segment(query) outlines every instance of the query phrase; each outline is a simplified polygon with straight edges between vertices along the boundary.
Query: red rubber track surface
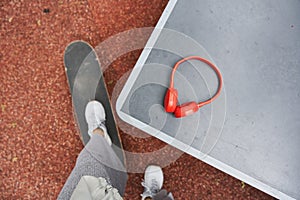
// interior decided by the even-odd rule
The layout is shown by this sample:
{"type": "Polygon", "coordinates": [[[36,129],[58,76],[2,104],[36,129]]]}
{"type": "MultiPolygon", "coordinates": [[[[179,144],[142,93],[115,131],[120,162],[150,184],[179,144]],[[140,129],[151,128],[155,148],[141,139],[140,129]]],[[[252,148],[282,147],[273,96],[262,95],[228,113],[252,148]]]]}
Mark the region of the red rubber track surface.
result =
{"type": "MultiPolygon", "coordinates": [[[[121,32],[135,28],[155,26],[167,3],[167,0],[123,0],[119,1],[111,0],[76,0],[72,1],[64,0],[51,1],[41,0],[36,1],[22,0],[0,0],[0,18],[1,22],[0,43],[0,134],[0,199],[55,199],[72,169],[79,153],[83,146],[79,138],[72,111],[72,104],[63,64],[63,53],[67,44],[74,40],[82,39],[95,46],[111,36],[121,32]]],[[[184,153],[182,156],[163,169],[165,177],[164,188],[173,192],[175,199],[271,199],[273,198],[212,167],[184,153]]],[[[104,73],[108,89],[111,95],[118,80],[128,71],[132,69],[142,50],[136,50],[120,57],[111,64],[104,73]]],[[[124,147],[127,151],[136,152],[150,152],[163,147],[164,143],[152,137],[142,138],[136,138],[128,134],[121,133],[124,147]]],[[[140,183],[144,174],[130,174],[126,190],[125,199],[139,199],[143,189],[140,183]]],[[[171,148],[170,152],[178,152],[171,148]]]]}

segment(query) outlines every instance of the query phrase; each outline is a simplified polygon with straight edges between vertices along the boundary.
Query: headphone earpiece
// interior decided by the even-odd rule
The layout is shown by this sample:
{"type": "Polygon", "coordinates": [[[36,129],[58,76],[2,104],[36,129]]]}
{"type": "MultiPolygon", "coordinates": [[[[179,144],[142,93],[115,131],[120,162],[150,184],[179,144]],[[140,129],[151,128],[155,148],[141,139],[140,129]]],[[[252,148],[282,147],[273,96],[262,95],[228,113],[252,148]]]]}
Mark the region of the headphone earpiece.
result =
{"type": "Polygon", "coordinates": [[[176,118],[179,118],[187,116],[192,114],[198,111],[199,107],[197,103],[195,102],[191,102],[185,103],[181,105],[177,106],[177,102],[178,92],[177,90],[173,88],[169,88],[166,93],[165,97],[164,102],[165,111],[167,112],[174,113],[176,118]]]}
{"type": "Polygon", "coordinates": [[[176,118],[179,118],[187,116],[192,114],[198,111],[199,107],[197,103],[195,102],[189,102],[178,106],[177,105],[174,113],[176,118]]]}
{"type": "Polygon", "coordinates": [[[177,100],[178,94],[177,90],[173,88],[168,88],[168,89],[165,96],[164,101],[164,105],[166,113],[167,112],[174,112],[176,108],[177,104],[177,100]]]}

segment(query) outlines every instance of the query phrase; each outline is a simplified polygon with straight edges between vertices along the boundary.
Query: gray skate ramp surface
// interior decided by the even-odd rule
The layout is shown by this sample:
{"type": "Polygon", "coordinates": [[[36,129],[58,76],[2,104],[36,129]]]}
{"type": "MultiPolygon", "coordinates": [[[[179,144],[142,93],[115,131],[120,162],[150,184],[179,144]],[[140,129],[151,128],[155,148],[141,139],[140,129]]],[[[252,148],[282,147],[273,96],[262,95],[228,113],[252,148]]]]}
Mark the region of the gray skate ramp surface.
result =
{"type": "MultiPolygon", "coordinates": [[[[273,196],[282,199],[300,199],[300,62],[300,1],[260,0],[243,1],[235,0],[222,1],[210,0],[171,1],[168,5],[141,56],[122,91],[117,102],[117,110],[119,115],[123,120],[217,168],[248,183],[273,196]],[[199,112],[186,118],[177,119],[171,114],[164,113],[163,101],[172,68],[179,59],[192,55],[197,55],[207,58],[216,64],[222,72],[224,80],[224,88],[220,97],[212,104],[201,108],[199,112]]],[[[206,65],[196,61],[190,61],[180,66],[175,77],[175,85],[179,93],[179,102],[196,101],[201,101],[210,97],[217,88],[217,80],[215,74],[206,65]]]]}

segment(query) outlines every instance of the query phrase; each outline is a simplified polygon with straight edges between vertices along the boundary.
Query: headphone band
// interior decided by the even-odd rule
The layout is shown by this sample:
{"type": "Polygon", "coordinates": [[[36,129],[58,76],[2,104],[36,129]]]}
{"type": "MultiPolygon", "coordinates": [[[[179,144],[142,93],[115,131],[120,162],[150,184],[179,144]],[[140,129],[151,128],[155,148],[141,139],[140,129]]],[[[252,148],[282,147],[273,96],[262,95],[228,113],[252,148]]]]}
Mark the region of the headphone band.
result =
{"type": "Polygon", "coordinates": [[[180,60],[175,64],[173,69],[172,72],[170,80],[170,87],[168,88],[174,88],[174,76],[176,71],[180,64],[181,64],[186,61],[191,60],[198,60],[205,63],[212,69],[213,69],[216,74],[218,78],[218,88],[216,92],[212,97],[205,101],[197,103],[199,108],[212,102],[213,101],[220,95],[223,84],[223,79],[220,71],[213,63],[206,59],[198,56],[189,56],[191,57],[187,57],[180,60]]]}

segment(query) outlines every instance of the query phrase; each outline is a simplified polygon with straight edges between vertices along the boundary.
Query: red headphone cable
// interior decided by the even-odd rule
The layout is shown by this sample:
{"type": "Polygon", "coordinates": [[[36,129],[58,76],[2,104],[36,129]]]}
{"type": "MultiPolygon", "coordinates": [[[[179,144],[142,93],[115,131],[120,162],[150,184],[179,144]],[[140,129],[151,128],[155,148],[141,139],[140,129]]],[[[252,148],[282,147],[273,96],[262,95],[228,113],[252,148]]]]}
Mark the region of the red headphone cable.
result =
{"type": "Polygon", "coordinates": [[[195,112],[201,107],[210,103],[216,99],[220,94],[222,89],[223,83],[223,79],[220,70],[212,63],[208,60],[198,56],[191,56],[182,59],[177,62],[174,66],[171,76],[170,81],[170,86],[166,94],[164,103],[166,112],[174,112],[176,117],[183,117],[191,114],[195,112]],[[216,74],[217,75],[219,84],[218,88],[216,92],[212,97],[205,101],[197,103],[193,102],[191,102],[185,103],[179,106],[177,106],[177,101],[178,93],[176,89],[174,87],[174,76],[176,71],[180,64],[188,60],[198,60],[205,63],[213,69],[216,74]]]}

